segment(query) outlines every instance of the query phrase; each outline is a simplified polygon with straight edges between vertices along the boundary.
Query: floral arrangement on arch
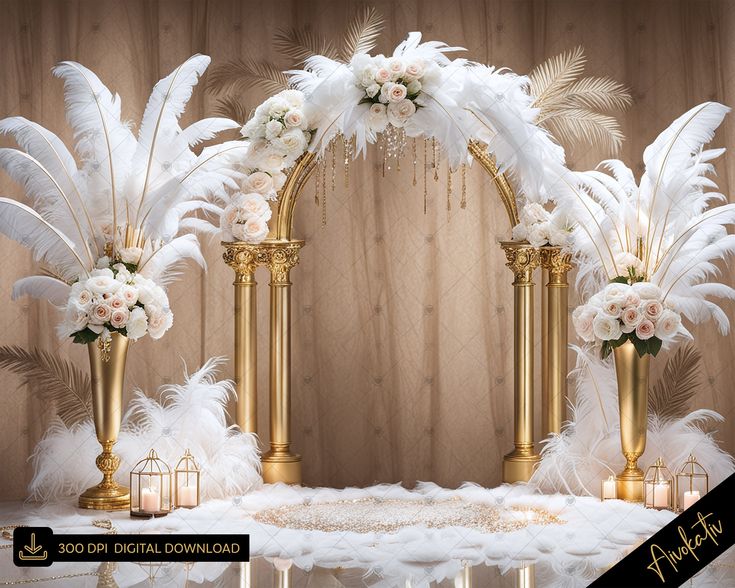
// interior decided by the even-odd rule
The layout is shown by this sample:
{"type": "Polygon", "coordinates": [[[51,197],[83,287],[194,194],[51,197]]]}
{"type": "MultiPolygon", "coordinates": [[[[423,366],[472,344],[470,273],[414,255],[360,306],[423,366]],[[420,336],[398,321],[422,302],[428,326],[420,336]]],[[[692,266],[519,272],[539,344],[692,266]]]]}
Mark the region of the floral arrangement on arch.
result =
{"type": "Polygon", "coordinates": [[[735,299],[735,289],[712,279],[721,273],[714,262],[727,259],[735,250],[735,236],[728,233],[728,227],[735,223],[735,205],[710,206],[725,199],[719,192],[704,190],[718,188],[709,175],[715,171],[712,163],[725,149],[705,149],[730,108],[708,101],[693,108],[675,120],[644,152],[645,171],[638,183],[630,169],[618,160],[607,160],[600,165],[612,174],[597,170],[573,173],[558,167],[553,173],[559,209],[576,223],[571,241],[579,269],[578,282],[583,292],[593,295],[572,313],[575,327],[582,340],[599,344],[603,358],[628,340],[634,344],[639,356],[654,355],[680,337],[693,337],[682,323],[682,316],[696,324],[713,318],[722,334],[729,331],[729,321],[725,313],[710,297],[735,299]]]}
{"type": "Polygon", "coordinates": [[[242,175],[234,167],[235,160],[244,153],[244,145],[237,140],[206,147],[197,155],[191,148],[239,124],[227,118],[216,117],[199,120],[182,130],[178,123],[193,90],[211,60],[205,55],[194,55],[157,83],[147,103],[137,136],[121,115],[121,98],[109,90],[92,71],[75,62],[62,62],[52,71],[64,81],[67,120],[73,129],[76,157],[54,133],[20,116],[0,120],[0,133],[12,134],[21,149],[0,148],[0,165],[25,191],[31,200],[31,207],[9,198],[0,198],[0,232],[29,248],[36,259],[44,265],[44,274],[18,279],[13,288],[13,298],[25,295],[46,299],[63,309],[64,317],[58,329],[59,336],[83,343],[107,339],[116,332],[135,340],[147,335],[158,340],[172,325],[173,317],[165,287],[177,277],[176,268],[188,258],[205,267],[196,235],[190,231],[216,231],[211,223],[192,214],[219,212],[208,200],[237,188],[242,175]]]}

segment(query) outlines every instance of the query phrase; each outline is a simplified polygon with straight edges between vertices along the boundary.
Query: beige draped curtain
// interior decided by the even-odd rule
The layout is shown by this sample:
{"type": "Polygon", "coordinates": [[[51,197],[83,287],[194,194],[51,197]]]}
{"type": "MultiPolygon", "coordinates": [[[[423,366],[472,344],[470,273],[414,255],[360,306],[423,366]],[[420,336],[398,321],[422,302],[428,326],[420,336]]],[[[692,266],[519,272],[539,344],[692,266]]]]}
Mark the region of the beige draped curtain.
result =
{"type": "MultiPolygon", "coordinates": [[[[467,209],[460,209],[461,176],[455,172],[448,206],[446,166],[441,166],[436,183],[428,169],[428,212],[423,214],[423,143],[419,143],[416,187],[410,145],[399,172],[391,168],[383,178],[378,152],[351,164],[349,187],[345,187],[339,148],[334,191],[328,185],[325,226],[310,184],[297,209],[296,235],[306,239],[299,266],[293,270],[293,447],[302,455],[305,484],[338,486],[428,479],[449,487],[467,480],[491,486],[500,482],[501,456],[512,447],[512,280],[497,242],[510,234],[501,201],[478,165],[467,173],[467,209]]],[[[712,99],[735,105],[735,4],[724,1],[673,1],[414,0],[374,3],[388,23],[377,50],[390,51],[408,31],[421,30],[427,38],[467,47],[469,58],[524,73],[545,58],[582,43],[588,56],[587,73],[612,76],[630,86],[636,104],[621,117],[627,140],[620,155],[640,175],[642,149],[674,118],[698,102],[712,99]]],[[[327,35],[340,31],[360,5],[337,0],[283,1],[72,1],[4,0],[0,5],[0,116],[23,115],[72,140],[64,119],[61,83],[50,75],[50,68],[62,59],[80,60],[123,97],[123,116],[138,121],[153,83],[193,53],[207,53],[216,64],[242,55],[266,60],[277,55],[269,42],[275,29],[306,25],[327,35]]],[[[181,381],[184,367],[194,370],[211,356],[232,356],[232,272],[223,264],[218,242],[205,244],[208,272],[192,269],[169,291],[176,322],[164,339],[133,344],[127,371],[126,399],[136,386],[153,395],[160,384],[181,381]]],[[[0,499],[22,499],[32,471],[28,458],[54,412],[17,378],[3,371],[0,395],[0,499]]],[[[86,350],[55,338],[56,312],[45,303],[28,300],[10,301],[11,283],[35,269],[31,257],[19,246],[1,237],[2,259],[0,266],[0,343],[43,348],[71,358],[86,370],[86,350]]],[[[702,385],[694,404],[720,411],[727,419],[716,435],[728,451],[735,450],[733,338],[719,336],[711,324],[692,329],[703,354],[702,385]]],[[[267,440],[267,275],[259,271],[260,431],[267,440]]],[[[585,148],[568,151],[569,165],[585,170],[610,154],[585,148]]],[[[215,100],[199,88],[190,103],[186,119],[211,115],[215,100]]],[[[734,183],[735,161],[730,153],[718,162],[718,181],[725,195],[734,183]]],[[[719,131],[717,145],[735,145],[732,118],[719,131]]],[[[19,189],[2,173],[0,193],[20,197],[19,189]]],[[[245,97],[252,108],[266,96],[254,90],[245,97]]],[[[223,367],[222,377],[232,375],[232,362],[223,367]]],[[[731,317],[734,305],[724,304],[731,317]]]]}

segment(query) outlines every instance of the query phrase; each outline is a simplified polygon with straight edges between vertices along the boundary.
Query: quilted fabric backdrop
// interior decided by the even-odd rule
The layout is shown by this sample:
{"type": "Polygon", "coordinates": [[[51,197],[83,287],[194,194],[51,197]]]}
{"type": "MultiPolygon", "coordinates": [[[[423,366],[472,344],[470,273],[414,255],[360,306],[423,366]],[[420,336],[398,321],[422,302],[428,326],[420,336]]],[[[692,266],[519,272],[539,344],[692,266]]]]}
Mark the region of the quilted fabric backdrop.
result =
{"type": "MultiPolygon", "coordinates": [[[[305,484],[337,486],[423,480],[451,486],[469,480],[492,486],[500,482],[501,456],[512,447],[512,280],[496,241],[510,236],[505,214],[491,184],[479,168],[468,172],[467,210],[459,209],[459,174],[455,174],[452,208],[447,212],[446,168],[436,184],[430,181],[428,214],[423,214],[422,168],[413,188],[410,149],[399,173],[392,169],[383,179],[376,149],[371,156],[352,165],[349,189],[343,186],[341,163],[337,167],[336,191],[327,195],[327,225],[309,187],[297,212],[297,234],[307,240],[300,265],[293,271],[293,437],[295,450],[302,454],[305,484]]],[[[587,74],[610,75],[630,86],[636,104],[621,118],[627,139],[621,155],[639,172],[642,149],[674,118],[699,101],[716,100],[735,106],[735,5],[731,2],[480,0],[406,0],[396,4],[380,0],[373,2],[388,23],[377,50],[390,51],[407,31],[422,30],[426,37],[466,47],[470,58],[525,73],[545,58],[582,43],[588,56],[587,74]]],[[[305,25],[329,35],[341,30],[360,5],[342,0],[288,1],[77,1],[4,0],[0,6],[0,116],[23,115],[72,140],[64,120],[61,82],[50,75],[50,67],[62,59],[80,60],[123,97],[123,115],[139,120],[152,85],[192,53],[211,54],[214,65],[239,56],[267,59],[276,55],[269,42],[275,29],[305,25]]],[[[181,380],[183,361],[193,370],[211,356],[232,354],[232,271],[221,262],[221,247],[215,241],[205,246],[209,272],[193,271],[169,291],[176,322],[163,341],[144,340],[131,346],[127,375],[127,398],[134,386],[152,393],[161,384],[181,380]]],[[[53,412],[16,378],[3,372],[0,394],[0,499],[22,498],[31,475],[27,459],[53,412]]],[[[25,250],[1,237],[2,259],[0,266],[0,343],[54,350],[86,367],[86,349],[56,340],[56,312],[44,302],[10,300],[11,283],[30,272],[34,264],[25,250]]],[[[734,338],[720,337],[711,326],[694,330],[705,357],[698,406],[716,409],[728,419],[717,434],[727,450],[735,451],[734,338]]],[[[267,275],[259,273],[260,387],[260,433],[267,440],[267,275]]],[[[569,164],[584,170],[608,155],[591,148],[569,151],[569,164]]],[[[211,114],[214,100],[199,87],[188,108],[187,119],[211,114]]],[[[735,155],[720,159],[718,180],[724,193],[735,184],[735,155]]],[[[719,131],[717,144],[735,146],[735,122],[730,118],[719,131]]],[[[19,191],[4,174],[0,179],[0,194],[19,196],[19,191]]],[[[252,90],[246,99],[253,108],[266,96],[252,90]]]]}

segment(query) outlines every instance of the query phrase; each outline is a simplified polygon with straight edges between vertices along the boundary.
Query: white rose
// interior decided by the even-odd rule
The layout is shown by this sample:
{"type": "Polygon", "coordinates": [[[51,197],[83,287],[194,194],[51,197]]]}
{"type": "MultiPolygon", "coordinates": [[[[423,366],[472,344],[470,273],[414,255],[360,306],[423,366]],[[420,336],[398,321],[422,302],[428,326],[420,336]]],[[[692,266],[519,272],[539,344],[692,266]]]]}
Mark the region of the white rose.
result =
{"type": "Polygon", "coordinates": [[[581,305],[574,310],[572,317],[573,324],[578,335],[585,341],[590,342],[594,341],[594,336],[593,321],[598,312],[595,308],[588,305],[581,305]]]}
{"type": "Polygon", "coordinates": [[[126,284],[121,286],[116,295],[122,298],[127,306],[130,307],[134,306],[138,300],[138,289],[131,285],[126,284]]]}
{"type": "Polygon", "coordinates": [[[407,94],[411,96],[415,96],[421,91],[422,87],[421,83],[417,80],[413,80],[406,85],[407,90],[407,94]]]}
{"type": "Polygon", "coordinates": [[[273,188],[273,181],[270,175],[261,171],[256,171],[249,175],[246,182],[250,192],[256,192],[262,195],[269,193],[273,188]]]}
{"type": "Polygon", "coordinates": [[[375,76],[377,69],[374,65],[370,64],[365,67],[360,73],[358,77],[362,86],[367,87],[373,85],[379,85],[375,83],[375,76]]]}
{"type": "Polygon", "coordinates": [[[294,109],[288,111],[284,117],[284,121],[287,127],[296,128],[302,128],[303,125],[304,127],[305,119],[303,114],[300,110],[294,109]]]}
{"type": "Polygon", "coordinates": [[[238,223],[233,225],[232,232],[234,236],[237,240],[253,243],[259,243],[267,237],[269,231],[267,222],[260,218],[256,217],[252,217],[244,223],[238,223]]]}
{"type": "Polygon", "coordinates": [[[82,289],[76,294],[75,298],[76,302],[81,308],[85,308],[92,300],[92,293],[86,289],[82,289]]]}
{"type": "Polygon", "coordinates": [[[283,91],[278,94],[282,99],[286,100],[291,107],[295,109],[299,109],[303,106],[304,102],[304,96],[302,92],[298,90],[293,89],[289,89],[283,91]]]}
{"type": "Polygon", "coordinates": [[[136,286],[138,290],[138,300],[141,304],[146,305],[151,303],[154,299],[152,286],[144,283],[137,283],[136,279],[136,286]]]}
{"type": "Polygon", "coordinates": [[[643,301],[641,305],[643,314],[649,319],[655,323],[660,317],[663,311],[663,307],[661,303],[656,300],[651,300],[649,301],[643,301]]]}
{"type": "Polygon", "coordinates": [[[415,113],[416,109],[414,104],[411,100],[405,99],[397,103],[390,103],[387,108],[387,114],[388,120],[393,126],[398,127],[404,126],[407,120],[415,113]]]}
{"type": "Polygon", "coordinates": [[[647,340],[654,336],[655,330],[654,324],[649,320],[644,318],[636,327],[635,332],[637,337],[642,340],[647,340]]]}
{"type": "Polygon", "coordinates": [[[130,281],[132,279],[132,275],[125,266],[125,265],[121,263],[116,263],[113,267],[116,273],[115,275],[115,279],[123,284],[130,281]]]}
{"type": "Polygon", "coordinates": [[[118,308],[112,312],[110,320],[110,324],[114,327],[118,329],[124,327],[129,317],[130,313],[127,308],[118,308]]]}
{"type": "Polygon", "coordinates": [[[373,83],[369,85],[365,88],[366,95],[373,99],[380,91],[380,87],[377,83],[373,83]]]}
{"type": "Polygon", "coordinates": [[[287,177],[285,173],[278,171],[274,171],[276,172],[271,172],[271,176],[273,183],[273,187],[276,192],[281,189],[285,183],[287,177]]]}
{"type": "Polygon", "coordinates": [[[531,226],[528,231],[528,242],[535,247],[541,247],[547,244],[548,242],[547,223],[536,223],[531,226]]]}
{"type": "Polygon", "coordinates": [[[88,322],[88,314],[80,307],[73,304],[69,304],[66,309],[63,327],[62,330],[65,336],[71,335],[73,333],[83,330],[86,326],[88,322]]]}
{"type": "Polygon", "coordinates": [[[604,288],[603,293],[605,300],[614,300],[618,302],[623,303],[631,291],[631,285],[614,282],[609,284],[604,288]]]}
{"type": "Polygon", "coordinates": [[[662,296],[660,288],[656,285],[649,282],[637,282],[632,285],[633,290],[638,294],[641,300],[660,300],[662,296]]]}
{"type": "Polygon", "coordinates": [[[524,206],[522,211],[523,215],[527,217],[530,223],[528,224],[542,222],[548,220],[550,215],[542,205],[533,201],[532,203],[528,203],[524,206]]]}
{"type": "Polygon", "coordinates": [[[104,257],[99,258],[96,263],[96,268],[100,269],[107,268],[109,267],[111,259],[107,256],[102,256],[104,257]]]}
{"type": "Polygon", "coordinates": [[[285,153],[291,155],[299,155],[305,151],[307,144],[303,132],[299,129],[292,128],[284,132],[272,142],[277,149],[281,149],[285,153]]]}
{"type": "Polygon", "coordinates": [[[119,281],[115,280],[112,276],[100,275],[88,279],[86,283],[86,288],[93,293],[99,294],[112,293],[116,292],[121,285],[119,281]]]}
{"type": "Polygon", "coordinates": [[[289,101],[278,95],[269,100],[268,115],[274,118],[281,118],[290,108],[289,101]]]}
{"type": "Polygon", "coordinates": [[[596,308],[601,310],[602,307],[605,301],[604,297],[602,293],[595,293],[588,301],[588,305],[596,308]]]}
{"type": "Polygon", "coordinates": [[[229,204],[223,211],[221,218],[221,227],[224,228],[229,227],[237,221],[240,213],[240,209],[233,204],[229,204]]]}
{"type": "Polygon", "coordinates": [[[259,152],[255,153],[254,162],[259,169],[269,172],[280,171],[284,165],[284,158],[283,154],[274,149],[268,148],[257,151],[259,152]]]}
{"type": "Polygon", "coordinates": [[[528,232],[527,227],[524,223],[519,223],[513,227],[512,232],[512,240],[517,241],[526,241],[528,237],[528,232]]]}
{"type": "Polygon", "coordinates": [[[410,62],[406,65],[404,76],[406,79],[410,79],[414,80],[420,78],[424,75],[424,66],[423,61],[419,60],[414,61],[410,62]]]}
{"type": "Polygon", "coordinates": [[[241,131],[241,135],[246,138],[253,139],[261,137],[264,137],[264,127],[255,118],[251,118],[242,128],[241,131]]]}
{"type": "Polygon", "coordinates": [[[136,340],[145,335],[147,328],[148,320],[145,312],[141,307],[136,307],[131,311],[126,327],[127,337],[132,340],[136,340]]]}
{"type": "Polygon", "coordinates": [[[407,91],[406,87],[402,84],[393,84],[388,93],[389,102],[394,103],[398,103],[405,99],[407,95],[407,91]]]}
{"type": "Polygon", "coordinates": [[[113,278],[115,273],[108,267],[101,268],[95,269],[90,272],[90,277],[101,277],[101,276],[113,278]]]}
{"type": "Polygon", "coordinates": [[[252,193],[243,196],[238,202],[238,207],[245,213],[244,217],[247,218],[253,216],[262,218],[266,222],[272,217],[272,212],[268,202],[259,193],[252,193]]]}
{"type": "Polygon", "coordinates": [[[678,332],[681,325],[681,318],[679,314],[666,308],[662,313],[655,327],[655,336],[663,340],[672,339],[678,332]]]}
{"type": "Polygon", "coordinates": [[[627,252],[622,252],[615,256],[615,264],[618,269],[623,275],[627,274],[628,267],[634,269],[636,273],[641,274],[644,269],[644,264],[640,259],[631,253],[627,252]]]}
{"type": "Polygon", "coordinates": [[[643,317],[636,307],[628,307],[623,309],[620,317],[623,323],[622,331],[625,333],[629,333],[633,331],[641,321],[643,317]]]}
{"type": "Polygon", "coordinates": [[[155,311],[148,315],[148,331],[151,338],[155,340],[161,338],[166,331],[172,326],[173,320],[173,313],[169,311],[162,311],[156,308],[155,311]]]}
{"type": "Polygon", "coordinates": [[[369,124],[372,129],[378,132],[384,130],[388,123],[387,110],[385,105],[380,103],[373,103],[369,110],[369,124]]]}
{"type": "Polygon", "coordinates": [[[98,303],[93,306],[92,311],[90,315],[90,322],[97,325],[101,325],[109,321],[112,314],[112,308],[103,302],[102,303],[98,303]]]}
{"type": "Polygon", "coordinates": [[[125,263],[132,264],[138,264],[143,253],[143,250],[139,247],[131,247],[127,248],[123,248],[118,252],[120,260],[125,263]]]}
{"type": "Polygon", "coordinates": [[[593,331],[596,337],[604,341],[616,340],[619,339],[622,334],[621,328],[618,319],[609,316],[602,313],[600,313],[593,319],[593,331]]]}
{"type": "Polygon", "coordinates": [[[405,70],[405,65],[400,58],[392,58],[388,60],[387,67],[388,70],[391,74],[391,79],[396,80],[400,78],[404,74],[405,70]]]}
{"type": "Polygon", "coordinates": [[[391,73],[388,69],[380,67],[376,71],[374,77],[375,81],[379,84],[383,85],[390,81],[392,76],[391,77],[391,73]]]}
{"type": "Polygon", "coordinates": [[[283,124],[277,120],[270,120],[265,126],[265,136],[267,140],[272,140],[278,137],[284,128],[283,124]]]}

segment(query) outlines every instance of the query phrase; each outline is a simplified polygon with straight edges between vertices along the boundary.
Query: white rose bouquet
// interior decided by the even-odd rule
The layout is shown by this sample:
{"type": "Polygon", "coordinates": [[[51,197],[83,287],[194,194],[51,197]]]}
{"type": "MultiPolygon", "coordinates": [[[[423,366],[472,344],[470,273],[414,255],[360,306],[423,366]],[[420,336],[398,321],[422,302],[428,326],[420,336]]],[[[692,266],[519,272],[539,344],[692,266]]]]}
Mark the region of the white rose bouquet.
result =
{"type": "Polygon", "coordinates": [[[360,104],[370,104],[367,120],[369,128],[374,132],[380,132],[386,129],[389,124],[398,128],[402,128],[421,106],[417,102],[422,89],[422,81],[427,70],[440,67],[434,62],[416,58],[408,60],[398,56],[387,58],[383,55],[371,56],[363,53],[354,56],[349,65],[357,84],[364,92],[360,104]]]}
{"type": "MultiPolygon", "coordinates": [[[[153,339],[158,339],[172,326],[173,317],[168,298],[163,288],[137,272],[139,266],[133,262],[111,263],[108,257],[102,257],[98,263],[99,267],[72,284],[68,301],[64,310],[64,319],[58,329],[60,337],[72,336],[75,343],[85,344],[100,338],[104,341],[110,338],[112,332],[117,332],[135,341],[148,333],[153,339]]],[[[126,253],[139,258],[143,250],[133,247],[120,252],[124,258],[126,253]]]]}
{"type": "Polygon", "coordinates": [[[556,209],[549,213],[540,203],[531,202],[524,205],[520,212],[520,222],[512,229],[512,240],[517,241],[528,241],[533,247],[539,247],[550,245],[563,247],[567,245],[572,230],[566,217],[560,210],[556,209]]]}
{"type": "Polygon", "coordinates": [[[573,323],[578,334],[584,341],[601,343],[601,358],[609,356],[613,349],[622,345],[627,341],[632,341],[640,357],[647,353],[656,356],[664,343],[670,343],[679,335],[691,336],[682,324],[680,315],[665,303],[661,289],[651,282],[639,281],[628,284],[628,278],[622,277],[612,282],[604,289],[591,297],[587,303],[576,308],[573,314],[573,323]]]}

